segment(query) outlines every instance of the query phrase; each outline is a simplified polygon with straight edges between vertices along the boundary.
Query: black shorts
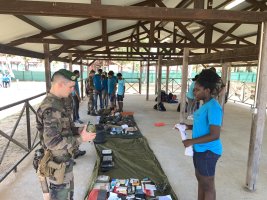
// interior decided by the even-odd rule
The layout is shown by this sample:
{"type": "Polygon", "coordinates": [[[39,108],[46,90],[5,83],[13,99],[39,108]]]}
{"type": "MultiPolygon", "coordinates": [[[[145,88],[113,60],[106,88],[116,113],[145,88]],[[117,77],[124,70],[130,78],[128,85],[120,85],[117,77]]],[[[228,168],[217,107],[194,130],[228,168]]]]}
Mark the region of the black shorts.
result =
{"type": "Polygon", "coordinates": [[[124,95],[117,95],[117,100],[118,102],[122,102],[124,97],[122,96],[124,95]]]}
{"type": "Polygon", "coordinates": [[[194,166],[196,171],[198,171],[200,175],[205,176],[213,176],[215,175],[215,171],[217,160],[219,159],[220,155],[216,154],[211,151],[207,150],[209,151],[201,152],[194,152],[193,159],[194,166]]]}

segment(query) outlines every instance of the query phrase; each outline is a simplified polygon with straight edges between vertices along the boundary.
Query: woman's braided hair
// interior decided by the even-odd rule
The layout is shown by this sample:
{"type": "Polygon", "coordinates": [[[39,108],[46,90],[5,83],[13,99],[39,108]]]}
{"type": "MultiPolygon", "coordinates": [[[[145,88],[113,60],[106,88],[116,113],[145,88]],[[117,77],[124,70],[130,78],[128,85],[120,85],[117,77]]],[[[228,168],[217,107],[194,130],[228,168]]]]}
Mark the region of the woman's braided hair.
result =
{"type": "Polygon", "coordinates": [[[221,78],[217,73],[212,70],[208,69],[204,69],[199,75],[198,79],[196,81],[197,83],[206,89],[210,89],[212,97],[213,96],[217,96],[225,85],[223,83],[221,78]]]}

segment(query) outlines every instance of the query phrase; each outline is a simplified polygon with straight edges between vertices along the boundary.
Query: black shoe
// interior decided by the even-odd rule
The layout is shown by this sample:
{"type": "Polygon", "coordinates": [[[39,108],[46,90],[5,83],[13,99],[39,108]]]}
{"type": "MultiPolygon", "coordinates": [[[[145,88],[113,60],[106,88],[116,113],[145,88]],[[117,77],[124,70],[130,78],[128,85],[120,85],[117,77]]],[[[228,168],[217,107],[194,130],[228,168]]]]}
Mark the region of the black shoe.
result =
{"type": "Polygon", "coordinates": [[[77,162],[73,161],[73,165],[76,165],[76,163],[77,162]]]}
{"type": "Polygon", "coordinates": [[[88,111],[87,114],[90,115],[90,111],[88,111]]]}
{"type": "Polygon", "coordinates": [[[82,156],[86,154],[86,151],[77,150],[79,151],[75,152],[73,157],[75,158],[73,159],[76,159],[80,156],[82,156]]]}

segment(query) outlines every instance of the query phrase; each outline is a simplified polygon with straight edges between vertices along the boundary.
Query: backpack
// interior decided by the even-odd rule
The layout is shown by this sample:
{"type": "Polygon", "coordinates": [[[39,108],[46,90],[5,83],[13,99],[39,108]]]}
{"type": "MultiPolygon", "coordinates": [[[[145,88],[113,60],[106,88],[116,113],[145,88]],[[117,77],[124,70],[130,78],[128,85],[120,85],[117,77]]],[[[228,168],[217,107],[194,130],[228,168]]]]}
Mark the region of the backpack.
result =
{"type": "Polygon", "coordinates": [[[166,109],[163,103],[161,101],[159,104],[155,104],[153,108],[156,110],[162,111],[166,111],[166,109]],[[158,108],[159,105],[159,110],[158,108]]]}

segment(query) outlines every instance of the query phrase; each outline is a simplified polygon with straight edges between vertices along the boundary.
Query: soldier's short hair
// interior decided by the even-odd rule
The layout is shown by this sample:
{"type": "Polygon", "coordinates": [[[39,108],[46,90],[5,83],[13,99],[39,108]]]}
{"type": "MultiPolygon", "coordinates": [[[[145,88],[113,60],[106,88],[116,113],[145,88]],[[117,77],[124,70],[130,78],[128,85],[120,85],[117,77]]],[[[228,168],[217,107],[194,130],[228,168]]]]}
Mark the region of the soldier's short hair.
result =
{"type": "Polygon", "coordinates": [[[90,70],[89,74],[95,73],[96,72],[92,69],[93,70],[90,70]]]}
{"type": "Polygon", "coordinates": [[[112,70],[108,72],[108,75],[113,76],[114,74],[114,72],[112,70]]]}
{"type": "Polygon", "coordinates": [[[75,70],[72,72],[76,75],[79,74],[79,70],[75,70]]]}
{"type": "Polygon", "coordinates": [[[99,75],[100,73],[101,75],[103,71],[100,67],[98,70],[99,75]]]}
{"type": "Polygon", "coordinates": [[[71,81],[75,81],[77,77],[76,76],[74,73],[68,70],[64,69],[61,69],[57,71],[53,74],[52,78],[52,82],[53,81],[56,79],[54,78],[60,76],[65,78],[66,79],[71,81]]]}

